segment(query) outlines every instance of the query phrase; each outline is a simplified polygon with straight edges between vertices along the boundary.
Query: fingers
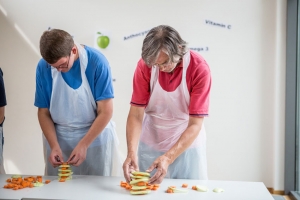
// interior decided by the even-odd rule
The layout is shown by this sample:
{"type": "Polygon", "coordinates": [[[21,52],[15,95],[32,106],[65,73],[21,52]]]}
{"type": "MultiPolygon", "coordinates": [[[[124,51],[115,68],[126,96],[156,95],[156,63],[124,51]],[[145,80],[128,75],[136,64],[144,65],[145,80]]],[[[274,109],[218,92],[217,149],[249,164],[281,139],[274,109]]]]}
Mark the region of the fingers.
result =
{"type": "Polygon", "coordinates": [[[139,168],[135,160],[130,158],[127,158],[124,163],[123,166],[123,173],[126,180],[127,183],[128,181],[128,184],[131,180],[130,174],[134,171],[139,171],[139,168]]]}
{"type": "Polygon", "coordinates": [[[157,169],[157,163],[155,162],[145,171],[149,173],[152,172],[156,167],[157,169]]]}
{"type": "Polygon", "coordinates": [[[166,162],[165,161],[164,157],[158,157],[153,163],[146,171],[147,172],[152,172],[155,168],[157,169],[155,174],[152,176],[148,182],[150,183],[148,184],[160,184],[165,176],[166,175],[169,164],[166,162]]]}
{"type": "Polygon", "coordinates": [[[78,154],[71,154],[71,155],[67,161],[68,164],[75,166],[79,166],[83,161],[84,160],[80,158],[82,157],[78,154]]]}
{"type": "MultiPolygon", "coordinates": [[[[157,169],[156,173],[152,176],[148,182],[150,184],[160,184],[165,176],[167,171],[162,167],[158,166],[157,169]]],[[[146,170],[146,171],[151,172],[153,169],[151,171],[149,170],[150,171],[146,170]]]]}
{"type": "Polygon", "coordinates": [[[65,161],[69,164],[71,164],[75,157],[75,154],[71,154],[67,161],[65,161]]]}
{"type": "Polygon", "coordinates": [[[63,160],[62,156],[56,155],[50,155],[49,158],[49,162],[53,165],[51,166],[56,167],[62,164],[63,160]]]}
{"type": "Polygon", "coordinates": [[[49,159],[49,161],[53,167],[56,167],[60,165],[64,162],[64,159],[62,155],[59,151],[52,151],[48,159],[49,159]]]}
{"type": "Polygon", "coordinates": [[[133,170],[131,166],[131,162],[133,161],[129,158],[127,158],[124,163],[123,166],[123,173],[127,183],[129,183],[131,179],[130,176],[131,171],[133,170]]]}
{"type": "Polygon", "coordinates": [[[161,173],[157,171],[154,175],[153,178],[152,176],[148,182],[150,184],[160,184],[163,180],[166,174],[167,173],[161,173]]]}
{"type": "Polygon", "coordinates": [[[131,174],[136,171],[139,171],[139,167],[137,165],[136,167],[130,166],[129,170],[131,174]]]}
{"type": "Polygon", "coordinates": [[[81,147],[80,145],[76,147],[71,154],[68,160],[67,159],[67,163],[74,166],[78,166],[84,162],[86,158],[86,154],[87,152],[86,148],[82,148],[82,145],[81,147]]]}

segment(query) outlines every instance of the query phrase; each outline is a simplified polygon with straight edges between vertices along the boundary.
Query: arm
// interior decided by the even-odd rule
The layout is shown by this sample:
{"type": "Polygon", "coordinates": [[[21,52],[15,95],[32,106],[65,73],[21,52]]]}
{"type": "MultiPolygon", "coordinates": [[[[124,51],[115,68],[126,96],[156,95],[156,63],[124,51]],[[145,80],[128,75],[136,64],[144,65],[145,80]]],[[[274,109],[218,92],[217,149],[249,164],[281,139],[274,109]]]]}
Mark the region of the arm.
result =
{"type": "Polygon", "coordinates": [[[4,83],[3,77],[3,73],[0,67],[0,95],[1,93],[0,100],[0,125],[2,125],[4,120],[5,114],[6,98],[4,83]]]}
{"type": "Polygon", "coordinates": [[[186,150],[193,142],[197,137],[201,129],[204,117],[199,118],[190,116],[188,126],[179,139],[165,154],[157,158],[149,168],[147,171],[150,172],[155,168],[157,169],[156,173],[154,175],[149,181],[150,184],[161,183],[167,172],[168,166],[174,162],[178,156],[186,150]]]}
{"type": "Polygon", "coordinates": [[[97,101],[97,115],[89,130],[86,134],[77,145],[71,154],[67,162],[75,166],[79,166],[86,158],[86,155],[87,149],[90,145],[104,129],[106,127],[112,116],[113,110],[113,99],[107,99],[103,100],[97,101]]]}
{"type": "Polygon", "coordinates": [[[0,127],[1,125],[2,124],[4,120],[5,109],[4,105],[3,107],[0,107],[0,127]]]}
{"type": "Polygon", "coordinates": [[[49,144],[51,149],[51,153],[49,159],[50,163],[55,167],[59,165],[63,162],[63,158],[61,150],[57,140],[56,133],[53,121],[51,117],[50,112],[48,109],[49,108],[38,108],[38,119],[42,130],[49,144]],[[61,159],[59,160],[56,159],[57,156],[61,159]]]}
{"type": "Polygon", "coordinates": [[[124,176],[127,182],[130,182],[130,173],[132,170],[139,171],[138,165],[137,162],[137,149],[141,131],[142,129],[142,124],[144,113],[144,107],[131,106],[130,109],[127,120],[126,132],[127,146],[127,150],[128,152],[127,157],[123,165],[123,170],[124,176]]]}

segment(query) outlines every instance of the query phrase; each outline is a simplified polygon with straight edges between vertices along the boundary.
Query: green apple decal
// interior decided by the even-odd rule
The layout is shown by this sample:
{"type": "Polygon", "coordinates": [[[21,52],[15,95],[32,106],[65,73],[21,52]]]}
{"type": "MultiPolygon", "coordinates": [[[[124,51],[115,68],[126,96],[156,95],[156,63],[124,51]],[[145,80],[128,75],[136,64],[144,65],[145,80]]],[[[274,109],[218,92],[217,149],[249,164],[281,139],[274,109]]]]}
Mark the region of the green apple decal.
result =
{"type": "Polygon", "coordinates": [[[101,34],[103,33],[97,32],[98,35],[99,33],[99,37],[97,39],[97,44],[100,48],[105,49],[109,44],[110,40],[108,36],[101,34]]]}

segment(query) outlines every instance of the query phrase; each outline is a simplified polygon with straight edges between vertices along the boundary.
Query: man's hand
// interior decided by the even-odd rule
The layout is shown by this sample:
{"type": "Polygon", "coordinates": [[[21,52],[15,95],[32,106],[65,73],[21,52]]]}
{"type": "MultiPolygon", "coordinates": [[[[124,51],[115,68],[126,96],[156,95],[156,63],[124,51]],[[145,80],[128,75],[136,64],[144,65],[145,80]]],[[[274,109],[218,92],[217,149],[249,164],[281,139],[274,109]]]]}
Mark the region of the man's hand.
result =
{"type": "Polygon", "coordinates": [[[155,168],[157,169],[156,173],[152,176],[148,182],[150,184],[160,184],[165,176],[167,172],[169,165],[171,164],[171,160],[167,156],[163,155],[159,157],[158,157],[148,169],[148,170],[145,171],[151,173],[155,168]]]}
{"type": "Polygon", "coordinates": [[[55,148],[54,150],[53,148],[49,157],[49,160],[53,167],[56,167],[60,165],[64,162],[61,150],[60,148],[55,148]]]}
{"type": "Polygon", "coordinates": [[[86,146],[81,144],[82,143],[78,143],[78,144],[72,152],[68,160],[67,161],[68,164],[75,166],[79,166],[86,158],[87,148],[86,146]]]}
{"type": "Polygon", "coordinates": [[[129,153],[125,161],[124,160],[123,169],[124,176],[127,182],[129,183],[131,179],[130,177],[130,173],[133,171],[139,171],[139,168],[137,162],[137,155],[134,153],[129,153]]]}

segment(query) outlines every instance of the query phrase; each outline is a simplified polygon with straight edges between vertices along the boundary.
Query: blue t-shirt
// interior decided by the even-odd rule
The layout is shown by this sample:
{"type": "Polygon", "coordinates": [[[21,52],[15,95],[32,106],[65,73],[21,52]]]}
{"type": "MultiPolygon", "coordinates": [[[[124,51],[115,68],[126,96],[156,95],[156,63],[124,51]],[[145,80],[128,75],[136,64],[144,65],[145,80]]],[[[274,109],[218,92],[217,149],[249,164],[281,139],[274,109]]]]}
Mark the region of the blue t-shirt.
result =
{"type": "MultiPolygon", "coordinates": [[[[91,89],[91,91],[95,100],[96,101],[114,98],[114,93],[112,84],[112,80],[110,67],[108,61],[102,53],[95,49],[87,46],[85,46],[85,50],[87,51],[88,61],[87,67],[85,73],[91,89]]],[[[51,66],[42,58],[37,65],[36,74],[36,86],[35,99],[34,106],[41,108],[46,108],[50,109],[50,103],[52,91],[52,81],[51,66]]],[[[68,72],[61,73],[64,80],[71,88],[76,89],[81,85],[82,81],[80,67],[80,62],[79,57],[68,72]]]]}

